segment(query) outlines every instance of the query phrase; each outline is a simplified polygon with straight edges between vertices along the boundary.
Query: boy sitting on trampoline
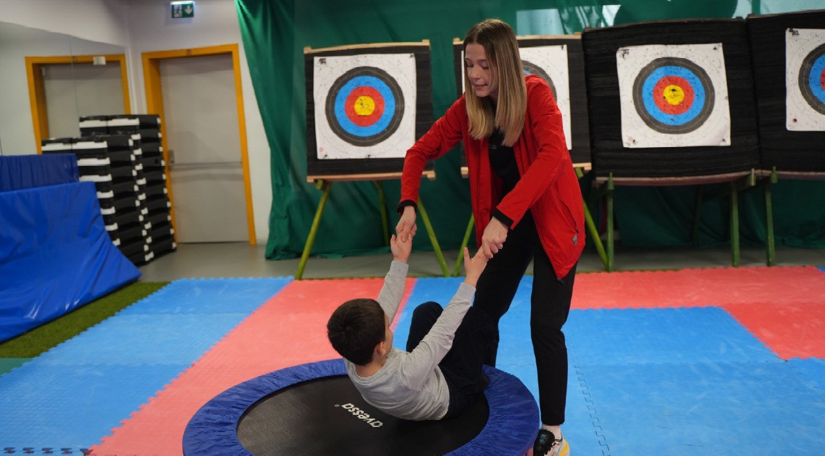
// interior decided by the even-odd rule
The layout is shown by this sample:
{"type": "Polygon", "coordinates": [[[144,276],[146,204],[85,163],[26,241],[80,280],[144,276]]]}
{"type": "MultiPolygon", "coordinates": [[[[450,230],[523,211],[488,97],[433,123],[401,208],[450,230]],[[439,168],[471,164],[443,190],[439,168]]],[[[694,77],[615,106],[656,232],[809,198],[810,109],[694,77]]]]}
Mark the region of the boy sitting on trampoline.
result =
{"type": "Polygon", "coordinates": [[[482,369],[483,359],[494,329],[487,314],[470,306],[477,280],[486,266],[487,258],[480,250],[472,259],[464,248],[465,280],[445,309],[431,301],[415,308],[412,318],[406,352],[393,347],[393,334],[390,325],[402,300],[408,268],[407,261],[411,251],[412,235],[404,243],[394,235],[390,241],[394,259],[377,300],[364,298],[346,301],[332,314],[327,326],[329,339],[333,347],[344,359],[348,376],[367,403],[395,417],[411,420],[438,420],[458,415],[468,408],[488,384],[482,369]]]}

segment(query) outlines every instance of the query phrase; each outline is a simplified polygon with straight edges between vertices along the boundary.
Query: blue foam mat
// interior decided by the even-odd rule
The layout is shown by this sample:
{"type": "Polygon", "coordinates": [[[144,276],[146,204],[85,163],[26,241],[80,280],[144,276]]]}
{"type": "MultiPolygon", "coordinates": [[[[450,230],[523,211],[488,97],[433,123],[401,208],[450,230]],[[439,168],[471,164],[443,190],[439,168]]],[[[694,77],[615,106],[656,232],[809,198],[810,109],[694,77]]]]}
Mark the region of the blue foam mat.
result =
{"type": "Polygon", "coordinates": [[[291,278],[236,278],[232,279],[184,279],[173,282],[155,293],[152,299],[144,299],[121,311],[122,315],[139,314],[169,314],[250,313],[266,300],[290,282],[291,278]]]}
{"type": "Polygon", "coordinates": [[[753,336],[723,309],[714,307],[689,308],[572,310],[564,329],[568,347],[574,347],[581,363],[603,365],[637,363],[682,363],[734,361],[739,362],[782,362],[774,354],[753,336]]]}
{"type": "Polygon", "coordinates": [[[185,364],[194,362],[205,352],[244,319],[248,314],[229,314],[159,315],[123,315],[107,320],[83,333],[81,337],[74,338],[50,350],[42,356],[39,362],[50,365],[133,365],[156,364],[185,364]]]}
{"type": "Polygon", "coordinates": [[[802,380],[787,363],[750,363],[650,364],[588,366],[582,369],[586,392],[590,397],[611,455],[637,455],[702,454],[725,455],[760,454],[773,455],[822,455],[822,429],[825,425],[825,394],[802,380]]]}
{"type": "Polygon", "coordinates": [[[814,358],[808,359],[802,359],[796,358],[788,361],[788,364],[796,370],[804,379],[824,392],[825,392],[825,359],[818,359],[814,358]]]}
{"type": "Polygon", "coordinates": [[[133,412],[193,363],[240,322],[288,283],[290,279],[212,279],[176,281],[114,316],[12,371],[0,377],[0,448],[15,447],[19,453],[24,448],[70,448],[77,453],[98,443],[133,412]],[[226,313],[228,305],[235,312],[226,313]]]}
{"type": "Polygon", "coordinates": [[[67,366],[47,365],[32,361],[1,377],[0,386],[0,447],[15,447],[19,455],[23,447],[33,447],[39,451],[44,447],[73,449],[74,454],[97,443],[171,380],[188,366],[184,365],[108,366],[67,366]]]}

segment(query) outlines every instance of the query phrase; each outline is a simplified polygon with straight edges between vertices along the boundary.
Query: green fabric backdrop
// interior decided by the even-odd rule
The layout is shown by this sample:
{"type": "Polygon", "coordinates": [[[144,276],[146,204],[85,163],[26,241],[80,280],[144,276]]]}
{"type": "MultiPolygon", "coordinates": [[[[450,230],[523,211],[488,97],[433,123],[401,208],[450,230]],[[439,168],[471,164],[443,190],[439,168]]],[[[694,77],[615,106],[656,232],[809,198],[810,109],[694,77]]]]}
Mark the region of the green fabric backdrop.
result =
{"type": "MultiPolygon", "coordinates": [[[[433,101],[435,118],[443,114],[456,98],[452,51],[452,38],[461,38],[474,23],[489,17],[499,17],[514,26],[517,34],[570,34],[592,27],[661,19],[704,17],[726,18],[754,13],[770,13],[813,8],[812,1],[767,0],[672,0],[624,1],[619,7],[616,1],[570,0],[545,1],[439,0],[352,0],[344,3],[339,0],[236,0],[241,32],[255,92],[271,150],[271,168],[273,197],[266,254],[269,259],[293,258],[301,254],[322,192],[306,182],[306,108],[303,49],[366,43],[430,40],[432,53],[433,101]]],[[[728,199],[709,201],[703,207],[701,230],[695,242],[691,238],[697,187],[633,188],[619,187],[615,197],[616,217],[624,245],[644,247],[707,246],[728,242],[728,199]]],[[[312,251],[314,255],[339,256],[384,250],[376,188],[369,182],[334,183],[312,251]]],[[[825,247],[825,182],[783,181],[774,186],[774,211],[777,245],[825,247]]],[[[422,182],[421,197],[428,210],[434,229],[443,248],[457,248],[461,243],[470,214],[468,182],[459,175],[460,159],[458,148],[436,162],[437,180],[422,182]]],[[[764,200],[762,190],[745,193],[740,203],[742,240],[745,244],[764,244],[764,200]]],[[[399,181],[384,182],[391,226],[398,222],[394,209],[399,198],[399,181]]],[[[415,250],[432,249],[426,234],[415,237],[415,250]]],[[[597,203],[590,206],[597,218],[601,211],[597,203]]],[[[583,181],[585,193],[590,189],[583,181]]]]}

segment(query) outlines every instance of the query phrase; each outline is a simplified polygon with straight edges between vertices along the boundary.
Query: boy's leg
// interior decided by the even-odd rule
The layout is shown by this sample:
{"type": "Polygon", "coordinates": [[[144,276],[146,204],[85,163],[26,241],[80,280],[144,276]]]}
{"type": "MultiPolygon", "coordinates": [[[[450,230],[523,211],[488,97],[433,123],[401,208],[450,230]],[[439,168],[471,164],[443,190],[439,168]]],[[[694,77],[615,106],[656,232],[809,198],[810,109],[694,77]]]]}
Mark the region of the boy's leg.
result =
{"type": "Polygon", "coordinates": [[[563,424],[565,417],[566,398],[568,375],[568,361],[566,343],[562,328],[569,315],[576,269],[576,264],[562,281],[558,280],[549,259],[539,245],[535,253],[533,290],[531,301],[531,332],[538,373],[539,397],[541,419],[544,424],[553,426],[563,424]]]}
{"type": "Polygon", "coordinates": [[[500,319],[508,310],[522,278],[533,256],[534,251],[533,246],[537,239],[532,218],[528,210],[520,223],[514,229],[509,232],[503,248],[491,258],[477,283],[475,299],[473,306],[487,313],[490,317],[494,325],[494,330],[489,351],[485,359],[485,364],[495,367],[499,340],[498,323],[500,319]]]}
{"type": "Polygon", "coordinates": [[[406,349],[409,352],[413,351],[430,330],[444,309],[437,303],[431,301],[421,304],[414,309],[410,325],[410,329],[406,349]]]}
{"type": "Polygon", "coordinates": [[[445,375],[449,374],[455,386],[472,394],[480,392],[484,387],[482,380],[482,366],[491,344],[491,340],[495,333],[495,329],[490,318],[486,313],[475,308],[471,307],[456,331],[451,349],[439,364],[445,375]]]}
{"type": "Polygon", "coordinates": [[[461,413],[474,402],[487,385],[488,380],[483,374],[482,366],[496,329],[486,313],[475,308],[471,307],[456,331],[452,347],[439,364],[440,369],[444,375],[450,390],[450,405],[448,417],[456,416],[461,413]]]}

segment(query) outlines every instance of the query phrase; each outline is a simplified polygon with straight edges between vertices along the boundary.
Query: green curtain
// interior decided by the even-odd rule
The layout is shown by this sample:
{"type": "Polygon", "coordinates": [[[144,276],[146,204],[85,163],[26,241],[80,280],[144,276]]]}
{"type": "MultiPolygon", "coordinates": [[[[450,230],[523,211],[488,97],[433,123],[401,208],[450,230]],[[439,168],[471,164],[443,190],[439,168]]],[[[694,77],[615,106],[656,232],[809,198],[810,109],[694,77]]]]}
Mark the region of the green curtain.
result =
{"type": "MultiPolygon", "coordinates": [[[[489,17],[499,17],[514,26],[517,34],[571,34],[592,27],[651,20],[698,17],[725,18],[768,10],[776,12],[806,8],[806,1],[667,0],[629,1],[559,0],[555,1],[429,0],[350,0],[236,0],[241,32],[253,85],[271,150],[272,202],[266,256],[270,259],[293,258],[301,254],[322,193],[306,181],[306,106],[303,49],[378,42],[418,42],[429,38],[432,52],[433,103],[435,117],[441,116],[456,98],[452,50],[452,38],[462,38],[472,24],[489,17]]],[[[727,241],[727,199],[712,200],[703,205],[701,230],[696,240],[691,239],[696,197],[696,187],[638,188],[618,188],[615,200],[617,221],[624,245],[652,247],[716,245],[727,241]]],[[[385,251],[376,188],[369,182],[334,183],[312,251],[313,255],[338,256],[385,251]]],[[[774,186],[774,212],[778,245],[817,247],[825,246],[825,204],[825,185],[821,182],[786,182],[774,186]]],[[[436,162],[437,180],[422,182],[421,197],[428,210],[439,241],[444,248],[459,247],[470,215],[468,182],[459,175],[460,159],[458,148],[436,162]]],[[[764,200],[761,190],[746,193],[741,203],[743,242],[757,244],[764,242],[764,200]]],[[[384,182],[391,227],[397,223],[395,208],[400,195],[398,181],[384,182]]],[[[415,250],[432,249],[427,235],[415,237],[415,250]]],[[[600,212],[598,204],[591,205],[597,216],[600,212]]]]}

